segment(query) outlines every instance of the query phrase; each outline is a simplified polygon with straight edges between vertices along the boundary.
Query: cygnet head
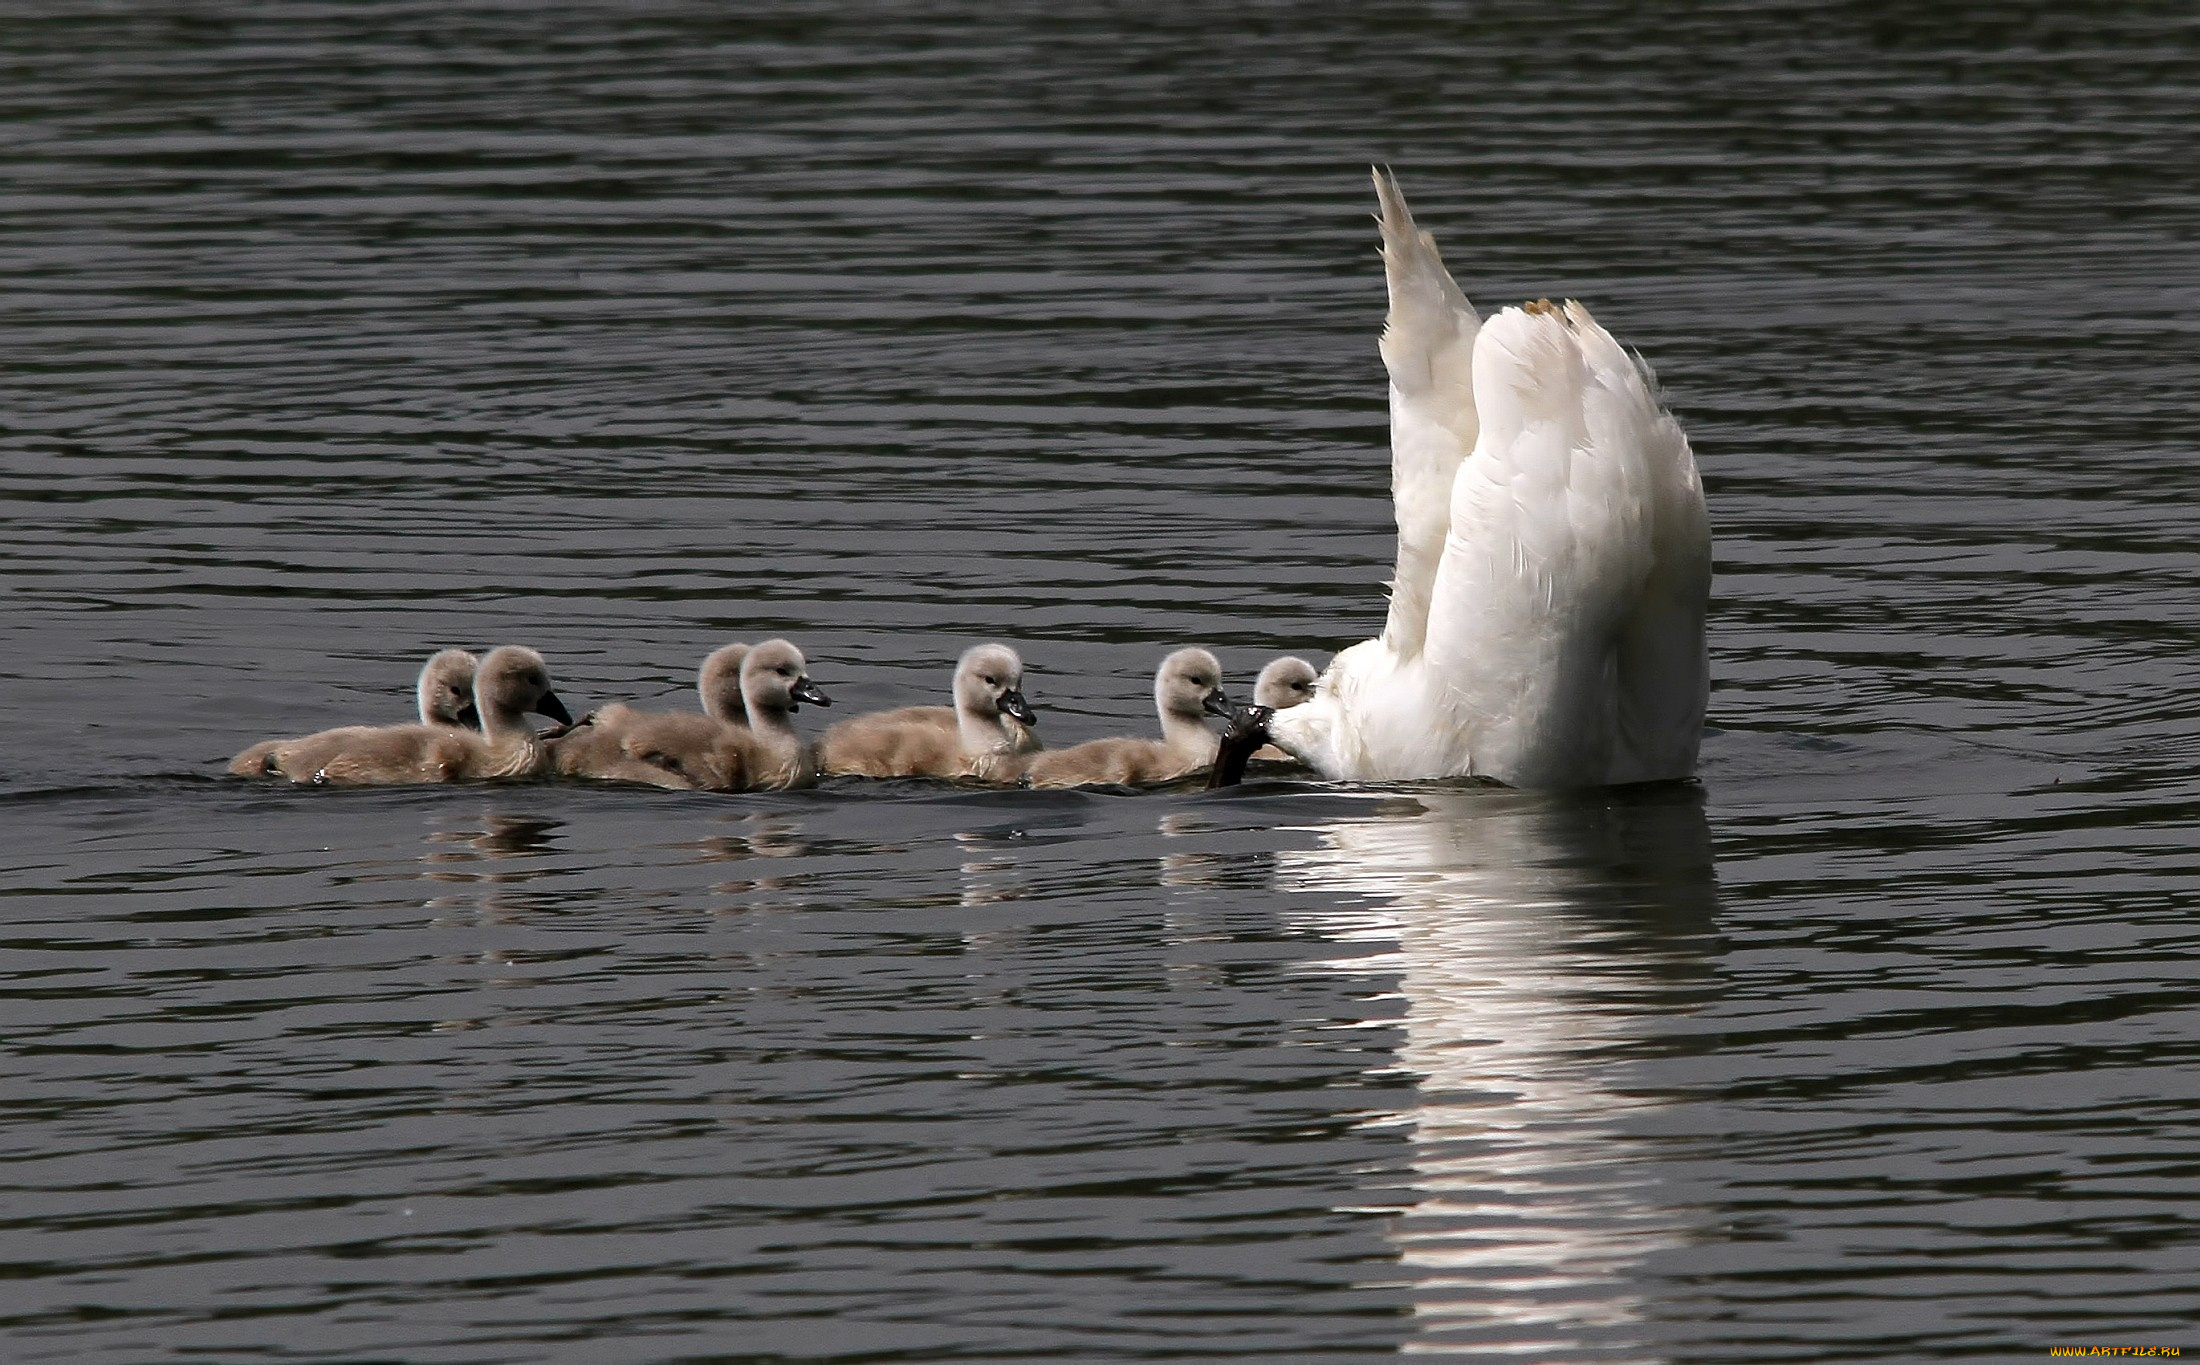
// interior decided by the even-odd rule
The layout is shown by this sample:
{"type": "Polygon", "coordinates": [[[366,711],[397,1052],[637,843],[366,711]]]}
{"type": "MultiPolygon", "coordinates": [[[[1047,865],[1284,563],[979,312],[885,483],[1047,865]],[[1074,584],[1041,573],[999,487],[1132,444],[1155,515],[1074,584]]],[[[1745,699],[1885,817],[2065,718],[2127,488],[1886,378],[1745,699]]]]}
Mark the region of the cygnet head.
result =
{"type": "Polygon", "coordinates": [[[714,651],[703,663],[698,676],[698,692],[704,713],[724,723],[742,725],[748,722],[742,691],[742,666],[751,649],[746,643],[736,642],[714,651]]]}
{"type": "Polygon", "coordinates": [[[993,642],[972,647],[961,656],[955,674],[954,687],[957,710],[991,721],[1002,713],[1027,726],[1037,724],[1036,716],[1021,692],[1023,666],[1019,655],[1012,648],[993,642]]]}
{"type": "Polygon", "coordinates": [[[478,728],[480,719],[474,700],[474,683],[479,661],[472,652],[451,647],[438,652],[427,661],[418,677],[417,692],[419,715],[422,723],[478,728]]]}
{"type": "Polygon", "coordinates": [[[1263,668],[1257,679],[1254,694],[1254,704],[1276,710],[1284,710],[1310,700],[1314,695],[1319,673],[1309,662],[1296,656],[1283,656],[1272,661],[1263,668]]]}
{"type": "Polygon", "coordinates": [[[1158,711],[1163,715],[1196,719],[1204,713],[1227,717],[1231,712],[1231,704],[1221,686],[1221,666],[1213,654],[1199,647],[1177,650],[1165,658],[1155,674],[1155,698],[1158,711]]]}
{"type": "Polygon", "coordinates": [[[520,646],[504,646],[493,650],[481,662],[475,675],[474,692],[485,731],[495,734],[498,730],[524,726],[524,716],[532,712],[569,726],[573,720],[553,690],[545,661],[535,650],[520,646]]]}
{"type": "Polygon", "coordinates": [[[800,702],[829,707],[830,700],[807,676],[806,661],[801,651],[789,641],[773,638],[750,649],[741,667],[742,691],[752,725],[767,714],[780,716],[798,711],[800,702]]]}

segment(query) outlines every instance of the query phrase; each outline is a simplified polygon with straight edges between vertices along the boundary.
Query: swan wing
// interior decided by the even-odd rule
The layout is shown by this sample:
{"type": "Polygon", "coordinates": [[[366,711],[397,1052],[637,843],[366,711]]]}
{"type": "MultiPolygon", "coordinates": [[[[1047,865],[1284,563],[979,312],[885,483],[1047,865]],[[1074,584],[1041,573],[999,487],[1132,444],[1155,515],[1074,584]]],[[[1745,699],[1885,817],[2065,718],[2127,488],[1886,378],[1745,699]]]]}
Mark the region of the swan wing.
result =
{"type": "Polygon", "coordinates": [[[1477,440],[1478,425],[1472,366],[1479,318],[1443,264],[1432,237],[1418,229],[1393,175],[1377,168],[1373,177],[1379,201],[1389,308],[1380,348],[1390,379],[1392,486],[1399,545],[1383,641],[1402,660],[1418,655],[1424,647],[1432,594],[1446,540],[1455,475],[1477,440]]]}
{"type": "Polygon", "coordinates": [[[1709,520],[1696,464],[1684,431],[1659,400],[1655,375],[1644,361],[1624,351],[1579,303],[1569,301],[1563,308],[1592,378],[1585,406],[1591,441],[1602,449],[1632,449],[1641,462],[1636,536],[1647,545],[1647,563],[1628,597],[1613,646],[1615,725],[1610,769],[1602,780],[1614,783],[1673,779],[1693,775],[1701,742],[1709,682],[1705,622],[1712,567],[1709,520]]]}
{"type": "Polygon", "coordinates": [[[1703,607],[1710,574],[1708,528],[1692,456],[1676,422],[1657,403],[1647,376],[1580,305],[1537,304],[1499,312],[1480,332],[1473,360],[1479,436],[1452,489],[1449,527],[1432,597],[1426,656],[1444,725],[1468,745],[1474,773],[1519,786],[1565,786],[1682,777],[1693,770],[1704,705],[1703,607]]]}

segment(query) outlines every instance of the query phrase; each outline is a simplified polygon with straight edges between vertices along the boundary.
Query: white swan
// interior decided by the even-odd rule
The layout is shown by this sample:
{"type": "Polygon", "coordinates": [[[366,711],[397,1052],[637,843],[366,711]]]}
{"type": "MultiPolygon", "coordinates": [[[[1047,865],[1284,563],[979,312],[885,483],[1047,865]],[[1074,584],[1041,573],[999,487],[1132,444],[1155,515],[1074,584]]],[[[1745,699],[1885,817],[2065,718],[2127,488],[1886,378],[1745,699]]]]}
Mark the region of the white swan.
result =
{"type": "Polygon", "coordinates": [[[1480,323],[1387,173],[1376,171],[1390,309],[1380,348],[1389,372],[1397,561],[1384,633],[1336,655],[1311,701],[1275,715],[1267,726],[1273,741],[1331,780],[1386,780],[1476,775],[1519,787],[1554,788],[1684,778],[1694,771],[1709,680],[1703,636],[1711,547],[1701,488],[1686,437],[1655,397],[1654,378],[1576,303],[1531,302],[1480,323]]]}

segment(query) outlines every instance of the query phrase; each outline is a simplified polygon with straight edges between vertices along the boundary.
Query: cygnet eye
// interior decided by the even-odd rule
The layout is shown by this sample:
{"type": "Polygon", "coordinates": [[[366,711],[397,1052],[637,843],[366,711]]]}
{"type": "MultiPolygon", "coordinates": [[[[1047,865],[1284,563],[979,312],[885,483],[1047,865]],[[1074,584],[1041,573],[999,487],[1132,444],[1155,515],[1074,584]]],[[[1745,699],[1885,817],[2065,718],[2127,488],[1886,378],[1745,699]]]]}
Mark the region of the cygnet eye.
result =
{"type": "Polygon", "coordinates": [[[988,686],[998,686],[998,679],[991,675],[984,675],[981,680],[988,686]]]}

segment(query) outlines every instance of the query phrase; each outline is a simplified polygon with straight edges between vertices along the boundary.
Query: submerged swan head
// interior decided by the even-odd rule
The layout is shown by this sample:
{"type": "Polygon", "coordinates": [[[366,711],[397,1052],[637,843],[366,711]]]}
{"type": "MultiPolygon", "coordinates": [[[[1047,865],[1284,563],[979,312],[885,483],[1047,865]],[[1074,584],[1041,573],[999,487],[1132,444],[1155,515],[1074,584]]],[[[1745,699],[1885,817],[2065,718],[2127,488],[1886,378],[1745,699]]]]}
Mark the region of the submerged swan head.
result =
{"type": "Polygon", "coordinates": [[[704,713],[726,724],[746,725],[748,718],[742,692],[742,667],[751,647],[745,643],[737,642],[722,647],[707,657],[700,669],[698,679],[698,693],[704,713]]]}
{"type": "Polygon", "coordinates": [[[1319,673],[1311,664],[1302,658],[1287,655],[1277,658],[1265,666],[1258,676],[1254,691],[1254,704],[1276,710],[1284,710],[1312,699],[1319,673]]]}
{"type": "Polygon", "coordinates": [[[572,725],[572,718],[553,690],[546,663],[539,653],[527,647],[507,645],[494,650],[482,660],[475,675],[474,694],[481,716],[483,730],[491,736],[526,729],[524,717],[530,713],[543,715],[561,724],[572,725]]]}
{"type": "Polygon", "coordinates": [[[1021,692],[1023,663],[1016,651],[1003,644],[987,643],[972,647],[961,656],[954,677],[955,707],[960,714],[994,724],[1002,714],[1026,726],[1036,724],[1038,719],[1021,692]]]}
{"type": "Polygon", "coordinates": [[[771,639],[750,649],[741,666],[741,691],[752,725],[770,718],[784,724],[784,717],[799,710],[800,703],[829,706],[831,700],[808,678],[806,661],[800,649],[785,639],[771,639]]]}

